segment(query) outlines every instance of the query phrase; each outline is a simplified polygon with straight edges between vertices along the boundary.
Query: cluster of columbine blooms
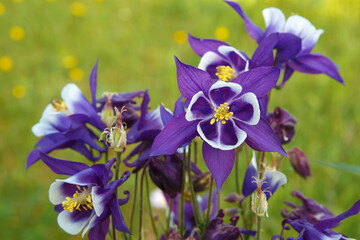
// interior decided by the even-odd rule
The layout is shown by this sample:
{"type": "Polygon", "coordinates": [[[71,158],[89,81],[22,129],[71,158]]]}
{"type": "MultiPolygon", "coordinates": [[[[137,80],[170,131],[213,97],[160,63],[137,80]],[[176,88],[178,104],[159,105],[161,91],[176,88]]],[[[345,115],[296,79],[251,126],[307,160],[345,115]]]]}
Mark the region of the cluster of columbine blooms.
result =
{"type": "MultiPolygon", "coordinates": [[[[277,107],[270,113],[268,107],[271,89],[281,89],[295,71],[311,74],[323,73],[344,85],[336,65],[325,56],[311,52],[323,31],[315,28],[308,20],[296,15],[286,18],[278,8],[268,8],[263,10],[266,28],[262,30],[250,20],[238,4],[234,2],[225,2],[237,12],[244,21],[247,32],[259,45],[251,57],[224,42],[208,39],[201,39],[188,35],[189,44],[195,53],[201,57],[198,67],[187,65],[175,57],[178,87],[181,94],[171,111],[160,104],[155,110],[149,112],[149,90],[126,93],[104,93],[101,98],[96,99],[97,81],[97,63],[93,68],[90,78],[91,101],[87,100],[75,84],[66,84],[61,93],[62,100],[53,100],[45,109],[39,122],[33,126],[32,131],[40,139],[27,159],[27,168],[39,160],[46,164],[54,173],[70,176],[64,180],[57,179],[49,188],[49,199],[59,213],[58,224],[66,233],[87,235],[89,239],[105,239],[108,233],[116,240],[118,229],[126,240],[132,234],[138,181],[137,175],[141,170],[140,189],[139,239],[143,239],[143,189],[149,175],[154,184],[162,190],[169,210],[166,217],[165,232],[159,236],[156,222],[150,206],[149,210],[154,236],[158,239],[208,239],[212,240],[261,238],[261,224],[263,216],[268,216],[268,202],[277,189],[287,183],[287,177],[279,171],[283,157],[288,156],[295,171],[306,179],[311,175],[306,155],[299,147],[284,151],[283,146],[291,141],[295,133],[296,119],[286,110],[277,107]],[[135,190],[131,191],[134,196],[130,227],[125,222],[119,206],[129,204],[130,191],[123,191],[126,197],[122,199],[117,189],[130,177],[130,171],[124,171],[120,177],[121,157],[127,145],[137,144],[122,162],[135,174],[135,190]],[[233,209],[220,209],[220,190],[235,165],[235,191],[223,200],[235,205],[233,209]],[[62,160],[49,156],[53,151],[70,148],[80,153],[92,162],[91,167],[81,162],[62,160]],[[248,165],[241,188],[239,183],[238,164],[240,153],[244,153],[248,165]],[[198,142],[202,142],[202,157],[209,171],[202,172],[198,167],[198,142]],[[265,152],[272,152],[270,164],[265,164],[270,155],[265,152]],[[224,221],[225,215],[230,217],[228,225],[224,221]],[[113,150],[116,157],[108,159],[113,150]],[[251,206],[252,213],[247,207],[251,206]]],[[[360,209],[360,201],[356,202],[349,210],[335,217],[329,210],[297,191],[292,194],[303,202],[301,206],[286,202],[293,210],[282,210],[283,219],[281,235],[275,235],[272,239],[284,239],[284,231],[292,227],[299,235],[288,239],[349,239],[333,230],[343,219],[358,213],[360,209]]]]}

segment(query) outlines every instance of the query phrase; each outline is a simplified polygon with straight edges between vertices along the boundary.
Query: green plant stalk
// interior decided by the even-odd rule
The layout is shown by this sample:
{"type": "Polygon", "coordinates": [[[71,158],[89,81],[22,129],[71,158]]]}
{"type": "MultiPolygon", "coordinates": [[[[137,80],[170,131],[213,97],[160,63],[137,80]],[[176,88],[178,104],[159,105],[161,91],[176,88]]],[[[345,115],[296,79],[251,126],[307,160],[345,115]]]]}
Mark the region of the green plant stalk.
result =
{"type": "Polygon", "coordinates": [[[116,152],[116,162],[115,175],[115,179],[113,180],[118,180],[119,178],[120,167],[121,159],[121,152],[116,152]]]}
{"type": "Polygon", "coordinates": [[[140,181],[140,200],[139,215],[140,213],[139,220],[139,239],[141,240],[143,239],[142,232],[143,214],[143,188],[144,176],[146,172],[147,164],[146,164],[143,169],[140,181]]]}
{"type": "Polygon", "coordinates": [[[212,175],[211,176],[209,189],[208,202],[206,216],[206,218],[204,227],[204,231],[209,223],[211,208],[212,192],[214,179],[212,175]]]}
{"type": "Polygon", "coordinates": [[[150,200],[150,195],[149,182],[147,174],[145,172],[145,181],[147,193],[147,198],[146,196],[147,203],[149,207],[150,218],[154,234],[157,240],[158,239],[159,239],[157,230],[155,224],[155,220],[154,220],[152,208],[150,200]]]}
{"type": "Polygon", "coordinates": [[[167,221],[166,232],[166,239],[168,238],[170,230],[170,226],[171,214],[173,202],[173,198],[170,198],[169,203],[169,208],[167,221]]]}
{"type": "Polygon", "coordinates": [[[187,165],[188,167],[187,169],[189,182],[189,186],[191,194],[191,198],[193,206],[194,211],[195,221],[197,226],[200,226],[201,222],[201,218],[195,193],[194,191],[192,182],[191,177],[191,167],[190,169],[191,163],[191,145],[189,145],[188,163],[187,165]]]}
{"type": "Polygon", "coordinates": [[[182,170],[182,175],[181,192],[180,209],[180,213],[179,220],[180,218],[179,224],[180,222],[179,227],[180,228],[179,231],[182,238],[183,238],[184,219],[184,206],[185,196],[184,192],[185,188],[185,181],[186,163],[186,152],[184,147],[183,151],[183,155],[182,170]]]}
{"type": "Polygon", "coordinates": [[[261,217],[257,216],[257,227],[256,240],[261,240],[261,235],[262,219],[264,217],[261,217]]]}
{"type": "Polygon", "coordinates": [[[240,191],[239,176],[238,164],[239,158],[239,148],[236,148],[235,157],[235,179],[236,177],[235,182],[237,195],[238,193],[240,196],[240,191]]]}
{"type": "Polygon", "coordinates": [[[138,180],[138,173],[135,173],[135,184],[134,197],[132,209],[131,213],[130,226],[130,230],[132,233],[134,219],[135,211],[136,202],[137,198],[137,194],[138,180]]]}

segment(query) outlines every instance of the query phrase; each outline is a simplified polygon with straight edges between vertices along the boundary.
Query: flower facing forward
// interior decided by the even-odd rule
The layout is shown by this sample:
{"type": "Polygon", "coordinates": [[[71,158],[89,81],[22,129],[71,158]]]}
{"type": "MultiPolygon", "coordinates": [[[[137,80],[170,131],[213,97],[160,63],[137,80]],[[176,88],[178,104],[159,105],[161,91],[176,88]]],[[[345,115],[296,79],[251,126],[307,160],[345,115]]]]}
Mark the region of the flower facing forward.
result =
{"type": "Polygon", "coordinates": [[[178,74],[178,83],[181,94],[190,103],[186,112],[172,119],[157,136],[154,141],[151,152],[151,156],[166,155],[171,155],[182,145],[190,141],[198,135],[204,140],[203,149],[204,160],[214,178],[219,190],[231,171],[235,158],[235,148],[245,142],[255,150],[277,152],[286,155],[279,141],[269,125],[260,112],[259,99],[263,98],[275,85],[280,71],[274,67],[260,67],[240,74],[230,82],[219,81],[214,84],[210,75],[204,71],[182,63],[176,59],[178,74]]]}

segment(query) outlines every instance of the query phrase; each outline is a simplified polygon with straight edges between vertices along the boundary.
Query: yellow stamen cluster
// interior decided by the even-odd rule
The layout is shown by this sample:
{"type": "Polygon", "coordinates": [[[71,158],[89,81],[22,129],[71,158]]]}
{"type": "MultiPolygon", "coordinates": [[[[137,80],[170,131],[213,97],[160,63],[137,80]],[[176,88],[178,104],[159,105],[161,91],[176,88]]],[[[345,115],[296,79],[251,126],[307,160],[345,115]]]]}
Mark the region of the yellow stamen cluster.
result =
{"type": "Polygon", "coordinates": [[[224,124],[225,124],[228,119],[229,121],[229,117],[233,116],[233,112],[229,112],[229,108],[228,103],[224,102],[226,103],[220,105],[217,109],[215,108],[214,107],[215,115],[214,113],[214,118],[211,119],[210,124],[214,124],[216,120],[217,123],[220,119],[223,125],[224,124]]]}
{"type": "Polygon", "coordinates": [[[62,206],[64,209],[65,210],[72,212],[73,212],[74,209],[81,211],[81,208],[85,210],[93,209],[93,205],[91,197],[91,193],[88,188],[87,190],[84,186],[82,190],[79,185],[77,187],[80,192],[77,191],[74,193],[72,198],[68,197],[66,197],[66,201],[62,202],[62,206]]]}
{"type": "Polygon", "coordinates": [[[66,106],[64,101],[56,99],[53,99],[51,102],[51,104],[55,111],[64,113],[68,115],[70,115],[70,114],[66,106]]]}
{"type": "Polygon", "coordinates": [[[236,72],[229,66],[218,66],[216,67],[217,73],[214,74],[221,80],[227,82],[231,81],[232,80],[236,77],[236,72]]]}

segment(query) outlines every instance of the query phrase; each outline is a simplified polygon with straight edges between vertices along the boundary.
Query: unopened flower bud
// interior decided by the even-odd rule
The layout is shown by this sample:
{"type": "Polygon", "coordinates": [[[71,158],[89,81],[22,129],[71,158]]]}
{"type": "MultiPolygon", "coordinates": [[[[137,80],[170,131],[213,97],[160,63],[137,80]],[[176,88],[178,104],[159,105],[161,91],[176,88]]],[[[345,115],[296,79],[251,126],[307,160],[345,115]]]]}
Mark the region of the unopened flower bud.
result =
{"type": "Polygon", "coordinates": [[[240,202],[242,199],[242,197],[236,193],[232,193],[230,194],[226,197],[223,199],[227,202],[234,203],[240,202]]]}
{"type": "Polygon", "coordinates": [[[207,190],[209,186],[211,175],[211,173],[210,172],[206,172],[196,176],[193,180],[193,187],[195,192],[201,192],[207,190]]]}
{"type": "Polygon", "coordinates": [[[268,113],[267,115],[267,119],[270,124],[271,127],[277,136],[281,143],[281,144],[285,144],[290,142],[294,136],[295,132],[296,119],[287,111],[276,106],[273,113],[268,113]]]}
{"type": "Polygon", "coordinates": [[[126,146],[127,141],[126,140],[126,133],[124,123],[123,125],[121,116],[122,112],[126,111],[124,107],[121,109],[121,113],[115,106],[116,118],[115,116],[115,121],[116,125],[115,126],[110,128],[106,128],[101,134],[99,140],[102,140],[102,136],[105,135],[106,137],[106,143],[109,148],[113,148],[115,152],[122,152],[123,150],[126,146]]]}
{"type": "Polygon", "coordinates": [[[308,162],[307,156],[305,154],[300,148],[294,147],[294,148],[287,151],[291,164],[294,170],[301,176],[306,179],[306,178],[311,176],[310,168],[308,162]]]}

